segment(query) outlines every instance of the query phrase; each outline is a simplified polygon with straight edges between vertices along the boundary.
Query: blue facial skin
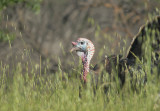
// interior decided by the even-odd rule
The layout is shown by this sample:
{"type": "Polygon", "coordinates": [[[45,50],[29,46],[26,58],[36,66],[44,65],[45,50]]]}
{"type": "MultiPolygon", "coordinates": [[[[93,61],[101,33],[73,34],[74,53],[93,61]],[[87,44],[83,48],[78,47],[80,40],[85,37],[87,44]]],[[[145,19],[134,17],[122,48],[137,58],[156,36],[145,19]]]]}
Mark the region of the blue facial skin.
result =
{"type": "Polygon", "coordinates": [[[82,42],[78,42],[77,47],[81,48],[82,53],[83,52],[86,52],[87,50],[87,43],[84,41],[80,41],[82,42]]]}

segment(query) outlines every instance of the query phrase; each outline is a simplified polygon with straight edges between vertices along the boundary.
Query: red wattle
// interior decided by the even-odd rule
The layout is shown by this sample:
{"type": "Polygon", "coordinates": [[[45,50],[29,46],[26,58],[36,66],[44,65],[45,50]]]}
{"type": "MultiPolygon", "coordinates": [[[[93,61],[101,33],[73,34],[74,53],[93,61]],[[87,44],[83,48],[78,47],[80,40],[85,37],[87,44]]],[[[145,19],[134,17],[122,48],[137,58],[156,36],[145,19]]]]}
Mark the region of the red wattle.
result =
{"type": "Polygon", "coordinates": [[[84,71],[83,78],[84,82],[87,82],[87,73],[89,72],[84,71]]]}

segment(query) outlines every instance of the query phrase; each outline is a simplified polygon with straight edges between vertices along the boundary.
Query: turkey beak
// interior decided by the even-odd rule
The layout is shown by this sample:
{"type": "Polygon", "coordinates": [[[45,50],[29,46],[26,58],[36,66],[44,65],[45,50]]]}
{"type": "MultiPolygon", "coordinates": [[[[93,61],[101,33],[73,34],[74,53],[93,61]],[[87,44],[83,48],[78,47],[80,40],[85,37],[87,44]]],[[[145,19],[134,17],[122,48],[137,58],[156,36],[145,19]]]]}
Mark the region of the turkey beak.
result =
{"type": "Polygon", "coordinates": [[[78,44],[76,42],[72,42],[72,45],[75,46],[78,44]]]}
{"type": "Polygon", "coordinates": [[[73,48],[69,51],[71,52],[75,51],[80,49],[81,48],[77,47],[77,42],[72,42],[73,48]]]}

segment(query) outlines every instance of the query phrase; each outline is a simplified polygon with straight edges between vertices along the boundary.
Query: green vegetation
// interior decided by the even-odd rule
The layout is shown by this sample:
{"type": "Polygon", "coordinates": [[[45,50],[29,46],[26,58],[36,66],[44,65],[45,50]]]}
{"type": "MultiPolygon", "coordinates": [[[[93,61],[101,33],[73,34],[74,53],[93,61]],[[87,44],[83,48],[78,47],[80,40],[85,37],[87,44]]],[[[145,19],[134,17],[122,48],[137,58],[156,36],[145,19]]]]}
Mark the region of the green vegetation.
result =
{"type": "MultiPolygon", "coordinates": [[[[137,87],[138,92],[130,87],[131,83],[129,82],[134,78],[128,77],[124,86],[121,90],[118,83],[117,85],[115,81],[110,82],[106,79],[103,84],[100,84],[94,92],[92,82],[89,81],[86,86],[83,86],[81,92],[81,97],[79,97],[79,86],[82,86],[81,81],[80,83],[79,77],[75,77],[76,73],[72,73],[73,77],[68,78],[68,74],[61,70],[56,73],[52,74],[35,74],[37,68],[32,68],[30,74],[26,66],[26,72],[22,71],[21,63],[19,63],[13,71],[10,71],[8,65],[3,65],[1,62],[0,72],[1,70],[0,77],[0,110],[3,111],[84,111],[82,110],[89,111],[102,111],[100,110],[119,111],[160,111],[160,96],[159,92],[160,84],[160,79],[156,73],[150,76],[149,81],[142,87],[137,87]],[[109,89],[107,93],[104,93],[103,86],[109,84],[109,89]],[[13,77],[6,77],[10,72],[13,77]]],[[[104,78],[107,78],[107,74],[105,74],[104,78]]]]}
{"type": "Polygon", "coordinates": [[[4,41],[3,42],[13,41],[15,38],[16,37],[12,34],[7,34],[1,31],[0,32],[0,42],[4,41]]]}
{"type": "MultiPolygon", "coordinates": [[[[18,3],[23,3],[24,5],[25,6],[31,9],[36,13],[39,13],[40,9],[40,4],[42,0],[0,0],[0,24],[1,22],[2,16],[1,11],[4,11],[2,10],[12,5],[18,5],[18,3]]],[[[0,30],[0,42],[5,42],[9,40],[10,41],[14,40],[15,38],[14,34],[9,33],[5,33],[7,32],[1,29],[0,30]]]]}
{"type": "Polygon", "coordinates": [[[11,5],[17,5],[19,3],[23,3],[28,6],[32,8],[34,11],[38,11],[40,8],[40,4],[42,0],[1,0],[0,3],[0,10],[1,10],[11,5]]]}
{"type": "MultiPolygon", "coordinates": [[[[88,75],[88,81],[85,85],[81,82],[79,78],[79,74],[81,73],[81,69],[77,68],[73,71],[67,73],[61,70],[61,64],[59,58],[59,70],[55,73],[50,73],[48,74],[42,71],[41,70],[41,64],[36,66],[29,70],[27,64],[25,71],[22,68],[21,63],[19,63],[11,71],[9,65],[2,64],[1,62],[0,69],[0,111],[61,111],[100,111],[104,110],[115,111],[160,111],[160,80],[157,68],[153,68],[153,75],[150,74],[151,64],[151,55],[145,56],[147,61],[140,61],[144,67],[138,72],[136,68],[132,70],[134,75],[131,77],[129,72],[126,72],[126,81],[123,87],[121,88],[119,83],[119,79],[110,79],[108,73],[104,73],[103,79],[103,83],[99,83],[97,87],[93,84],[92,75],[88,75]],[[148,82],[144,83],[144,77],[145,73],[146,71],[147,77],[147,81],[148,82]],[[36,73],[38,69],[39,73],[36,73]],[[109,89],[106,91],[107,87],[109,89]],[[81,96],[78,95],[81,94],[81,96]]],[[[150,43],[146,41],[145,44],[150,48],[150,43]]],[[[116,73],[113,73],[114,76],[117,77],[116,73]]],[[[102,49],[98,52],[101,53],[102,49]]],[[[146,52],[144,49],[144,53],[146,52]]]]}
{"type": "MultiPolygon", "coordinates": [[[[75,71],[71,71],[67,73],[62,70],[59,62],[59,69],[56,73],[52,73],[48,74],[44,72],[38,71],[36,70],[41,70],[41,65],[34,66],[30,70],[26,64],[25,70],[23,70],[20,62],[11,70],[10,66],[7,64],[0,63],[0,111],[103,111],[160,111],[160,79],[157,68],[153,68],[153,73],[151,76],[151,57],[146,50],[150,49],[149,51],[151,52],[151,43],[145,42],[144,50],[145,58],[147,62],[141,61],[141,63],[144,67],[141,72],[134,69],[133,70],[134,77],[131,77],[129,71],[126,75],[126,81],[122,89],[119,83],[119,79],[111,80],[109,79],[108,74],[104,72],[103,83],[98,84],[97,88],[93,85],[93,81],[91,81],[92,76],[88,75],[88,83],[85,85],[80,81],[79,76],[81,69],[76,68],[75,71]],[[145,71],[147,74],[147,83],[143,83],[144,78],[141,76],[145,71]],[[107,92],[104,91],[104,87],[109,87],[107,92]],[[82,93],[80,98],[79,93],[82,93]],[[81,87],[81,90],[78,89],[81,87]]],[[[10,4],[19,2],[24,1],[26,2],[28,0],[2,0],[0,3],[1,4],[0,8],[4,8],[10,4]]],[[[10,41],[15,38],[0,31],[0,41],[10,41]]],[[[96,36],[98,36],[100,28],[97,26],[96,36]]],[[[99,53],[100,57],[104,50],[100,48],[99,53]]],[[[94,22],[91,18],[91,22],[94,26],[94,22]]],[[[40,0],[33,0],[38,1],[40,0]]]]}

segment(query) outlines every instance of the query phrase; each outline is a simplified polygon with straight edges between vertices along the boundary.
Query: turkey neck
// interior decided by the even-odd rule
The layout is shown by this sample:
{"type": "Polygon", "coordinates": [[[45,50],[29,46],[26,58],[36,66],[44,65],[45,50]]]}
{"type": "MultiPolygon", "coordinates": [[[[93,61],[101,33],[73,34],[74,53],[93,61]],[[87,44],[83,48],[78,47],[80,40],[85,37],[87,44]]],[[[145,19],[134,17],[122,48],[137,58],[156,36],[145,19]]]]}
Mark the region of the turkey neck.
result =
{"type": "Polygon", "coordinates": [[[89,67],[90,61],[88,59],[88,52],[85,52],[84,55],[83,59],[82,57],[83,70],[83,78],[84,82],[87,82],[87,79],[86,78],[89,71],[89,67]]]}

